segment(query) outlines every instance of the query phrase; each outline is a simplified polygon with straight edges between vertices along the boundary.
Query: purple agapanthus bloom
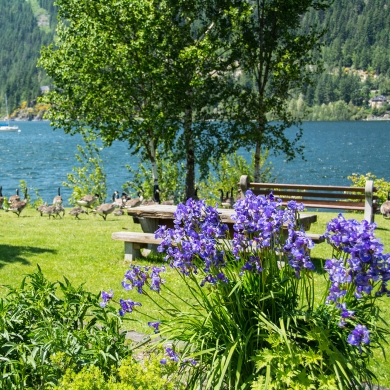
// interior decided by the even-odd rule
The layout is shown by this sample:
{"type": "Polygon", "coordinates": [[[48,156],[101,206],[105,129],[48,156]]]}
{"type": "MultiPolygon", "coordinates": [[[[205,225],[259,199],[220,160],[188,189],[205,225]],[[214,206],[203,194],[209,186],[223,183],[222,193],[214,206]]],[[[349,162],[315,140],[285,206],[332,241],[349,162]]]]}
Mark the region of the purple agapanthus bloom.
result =
{"type": "MultiPolygon", "coordinates": [[[[358,299],[364,298],[365,295],[371,295],[377,282],[382,287],[377,291],[377,295],[381,295],[387,292],[387,283],[390,278],[390,254],[382,254],[383,246],[374,234],[376,224],[365,221],[359,222],[353,219],[349,220],[345,219],[341,213],[337,218],[332,219],[328,224],[324,236],[335,250],[335,258],[326,260],[325,269],[328,274],[331,283],[329,295],[327,299],[328,303],[332,301],[336,303],[341,302],[346,295],[347,291],[353,292],[354,297],[358,299]]],[[[342,304],[338,303],[336,307],[341,308],[341,316],[346,319],[347,308],[342,304]]]]}
{"type": "MultiPolygon", "coordinates": [[[[165,356],[167,356],[171,361],[178,362],[179,360],[179,358],[177,354],[172,348],[168,347],[165,350],[165,356]]],[[[161,365],[162,364],[166,364],[167,360],[167,358],[164,358],[160,360],[161,365]]]]}
{"type": "Polygon", "coordinates": [[[101,307],[106,307],[107,303],[112,299],[114,294],[112,290],[110,290],[110,293],[108,293],[104,291],[101,292],[101,296],[103,301],[100,304],[101,307]]]}
{"type": "Polygon", "coordinates": [[[148,322],[148,326],[152,327],[154,328],[154,332],[157,333],[159,333],[159,324],[160,326],[161,322],[148,322]]]}
{"type": "Polygon", "coordinates": [[[120,316],[124,316],[126,312],[131,313],[133,310],[135,306],[141,306],[143,305],[139,302],[135,302],[130,299],[126,300],[120,299],[120,304],[121,308],[119,311],[120,316]]]}
{"type": "Polygon", "coordinates": [[[362,347],[361,349],[362,344],[364,344],[368,345],[370,342],[370,333],[366,326],[358,324],[355,328],[349,335],[347,339],[347,342],[352,345],[358,347],[360,354],[362,351],[362,347]]]}
{"type": "Polygon", "coordinates": [[[169,262],[171,267],[177,269],[185,275],[198,272],[198,267],[202,267],[203,272],[206,274],[202,284],[207,283],[226,282],[227,280],[222,270],[226,266],[225,255],[224,251],[219,246],[218,240],[226,237],[226,233],[228,229],[227,225],[221,222],[220,216],[215,208],[206,206],[204,201],[195,201],[190,199],[184,204],[178,205],[175,215],[174,224],[174,228],[169,229],[162,225],[155,233],[155,237],[163,239],[157,250],[161,252],[165,252],[166,256],[165,260],[169,262]]]}
{"type": "Polygon", "coordinates": [[[129,270],[125,273],[124,279],[122,283],[123,288],[127,290],[132,290],[134,287],[137,288],[138,293],[142,294],[144,284],[145,284],[149,276],[148,273],[150,267],[144,267],[133,265],[131,265],[129,270]]]}

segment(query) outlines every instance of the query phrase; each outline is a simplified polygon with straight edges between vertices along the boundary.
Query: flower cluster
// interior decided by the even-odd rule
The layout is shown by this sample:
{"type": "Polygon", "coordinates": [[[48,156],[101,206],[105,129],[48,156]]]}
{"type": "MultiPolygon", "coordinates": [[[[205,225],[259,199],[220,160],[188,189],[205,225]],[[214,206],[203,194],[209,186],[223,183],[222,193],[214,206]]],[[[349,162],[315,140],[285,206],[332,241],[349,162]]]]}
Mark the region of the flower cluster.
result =
{"type": "MultiPolygon", "coordinates": [[[[172,361],[177,362],[179,361],[179,357],[177,353],[171,348],[170,347],[166,347],[165,352],[165,356],[166,356],[172,361]]],[[[167,362],[167,358],[164,358],[160,360],[161,365],[162,364],[166,364],[167,362]]]]}
{"type": "MultiPolygon", "coordinates": [[[[160,361],[161,364],[166,364],[167,362],[167,358],[172,361],[175,362],[179,362],[179,356],[172,348],[168,347],[166,347],[165,350],[165,354],[163,354],[167,357],[162,358],[160,361]]],[[[198,363],[197,362],[195,359],[191,358],[187,358],[182,360],[182,364],[190,364],[194,366],[198,363]]]]}
{"type": "Polygon", "coordinates": [[[126,312],[131,313],[133,310],[135,306],[141,306],[143,305],[139,302],[135,302],[130,299],[125,300],[121,298],[119,304],[120,302],[121,309],[119,310],[119,314],[122,316],[124,316],[126,312]]]}
{"type": "Polygon", "coordinates": [[[246,257],[247,261],[241,270],[259,273],[263,271],[264,252],[271,250],[280,254],[284,253],[287,257],[290,265],[295,271],[298,278],[302,269],[314,270],[314,266],[310,260],[309,252],[314,245],[311,239],[307,237],[304,231],[296,230],[296,217],[298,212],[303,210],[303,204],[293,201],[289,201],[286,208],[282,208],[282,200],[274,197],[272,193],[268,196],[255,196],[251,191],[247,191],[245,198],[236,202],[235,207],[235,213],[232,217],[235,222],[234,229],[235,231],[232,243],[233,247],[233,253],[237,259],[246,257]],[[288,235],[287,240],[284,242],[285,233],[288,235]],[[249,257],[244,255],[249,253],[249,257]]]}
{"type": "Polygon", "coordinates": [[[368,330],[365,325],[357,325],[355,328],[348,337],[347,342],[352,345],[358,347],[360,353],[361,351],[362,353],[362,344],[366,344],[366,345],[370,343],[369,331],[368,330]]]}
{"type": "Polygon", "coordinates": [[[160,322],[148,322],[148,326],[153,327],[154,329],[154,331],[156,334],[159,333],[159,328],[160,322]]]}
{"type": "Polygon", "coordinates": [[[202,283],[215,283],[219,280],[228,281],[221,268],[225,267],[225,260],[224,251],[219,248],[218,239],[225,238],[228,228],[226,224],[222,223],[216,209],[212,207],[206,207],[205,201],[195,201],[190,199],[184,204],[177,205],[174,222],[174,229],[169,229],[162,225],[155,233],[156,238],[162,238],[162,241],[158,248],[159,252],[167,252],[166,260],[170,262],[170,266],[177,269],[185,275],[192,273],[197,273],[199,264],[198,259],[200,259],[203,271],[205,272],[206,276],[202,283]]]}
{"type": "Polygon", "coordinates": [[[107,303],[111,300],[113,299],[113,295],[114,295],[112,290],[110,290],[110,293],[108,293],[104,291],[101,292],[101,296],[103,301],[100,304],[101,307],[106,307],[107,303]]]}
{"type": "Polygon", "coordinates": [[[127,290],[137,289],[138,293],[142,294],[144,285],[150,281],[150,289],[155,291],[160,292],[162,284],[166,281],[160,277],[160,273],[166,271],[165,267],[144,267],[133,265],[131,265],[129,270],[126,273],[122,282],[123,288],[127,290]]]}
{"type": "MultiPolygon", "coordinates": [[[[334,258],[326,260],[324,267],[329,276],[330,287],[326,302],[335,304],[341,315],[340,327],[346,325],[346,319],[354,316],[355,312],[347,308],[347,297],[353,296],[358,300],[372,295],[373,291],[377,290],[375,296],[386,295],[390,296],[387,283],[390,279],[390,253],[383,254],[383,246],[374,235],[376,224],[365,221],[359,222],[353,219],[347,220],[340,214],[328,223],[324,236],[334,249],[334,258]]],[[[369,332],[365,326],[358,324],[348,337],[348,343],[358,347],[361,352],[361,343],[369,344],[369,332]]]]}
{"type": "Polygon", "coordinates": [[[380,284],[379,291],[375,294],[380,295],[386,294],[390,296],[390,292],[387,287],[387,283],[390,279],[390,253],[383,254],[383,246],[380,242],[374,235],[376,224],[365,221],[359,222],[353,219],[347,221],[341,213],[339,216],[328,223],[324,236],[333,247],[336,253],[335,258],[327,259],[325,265],[325,270],[328,272],[331,285],[328,301],[339,302],[346,295],[348,291],[353,290],[354,294],[357,299],[362,298],[364,294],[368,295],[371,294],[376,284],[380,284]]]}

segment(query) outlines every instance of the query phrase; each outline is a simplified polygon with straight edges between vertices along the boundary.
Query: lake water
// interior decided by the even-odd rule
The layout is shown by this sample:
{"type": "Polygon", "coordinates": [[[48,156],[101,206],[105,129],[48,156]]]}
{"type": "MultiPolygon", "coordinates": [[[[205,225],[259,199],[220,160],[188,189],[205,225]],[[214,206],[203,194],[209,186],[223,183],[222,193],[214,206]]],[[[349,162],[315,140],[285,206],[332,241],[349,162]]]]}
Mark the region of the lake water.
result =
{"type": "MultiPolygon", "coordinates": [[[[301,142],[305,147],[305,161],[299,158],[291,162],[286,162],[283,156],[270,156],[268,160],[272,162],[277,182],[285,183],[351,185],[347,177],[353,173],[371,173],[390,182],[390,122],[384,121],[363,122],[307,122],[303,124],[304,134],[301,142]]],[[[53,130],[47,122],[17,122],[21,133],[0,133],[0,184],[3,188],[3,195],[8,197],[14,193],[21,180],[25,180],[29,188],[30,195],[34,198],[35,193],[33,189],[37,189],[43,199],[50,203],[57,192],[57,187],[61,185],[61,194],[66,201],[70,196],[72,191],[62,185],[74,166],[78,165],[75,155],[77,151],[77,145],[82,143],[81,137],[67,135],[61,130],[53,130]]],[[[111,147],[102,150],[101,155],[107,177],[107,186],[109,195],[115,190],[121,191],[124,183],[132,178],[125,166],[129,164],[136,169],[139,159],[131,154],[125,142],[115,142],[111,147]]],[[[249,153],[241,152],[245,157],[249,159],[249,153]]],[[[293,135],[293,130],[288,131],[293,135]]]]}

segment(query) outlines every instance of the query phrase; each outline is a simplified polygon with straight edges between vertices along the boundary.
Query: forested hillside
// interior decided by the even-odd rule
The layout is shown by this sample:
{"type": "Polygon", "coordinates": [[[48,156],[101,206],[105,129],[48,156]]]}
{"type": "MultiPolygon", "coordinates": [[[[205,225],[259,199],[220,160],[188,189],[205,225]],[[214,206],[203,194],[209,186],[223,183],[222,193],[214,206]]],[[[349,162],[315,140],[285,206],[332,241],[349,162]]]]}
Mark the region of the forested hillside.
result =
{"type": "MultiPolygon", "coordinates": [[[[320,26],[326,27],[327,31],[323,38],[324,45],[322,55],[325,66],[324,71],[316,77],[315,86],[307,86],[300,98],[302,102],[309,107],[327,105],[331,102],[344,102],[352,111],[355,106],[355,114],[359,117],[357,108],[365,109],[368,107],[369,99],[375,95],[390,95],[390,8],[385,0],[335,0],[332,6],[324,12],[319,13],[313,12],[304,16],[302,25],[304,29],[314,21],[320,26]]],[[[388,107],[383,107],[382,112],[388,107]]]]}
{"type": "Polygon", "coordinates": [[[53,0],[0,0],[0,112],[5,113],[5,103],[4,94],[7,94],[10,113],[24,101],[31,104],[40,93],[40,86],[48,85],[49,81],[43,72],[35,67],[41,46],[46,45],[53,41],[56,22],[56,18],[53,0]]]}
{"type": "MultiPolygon", "coordinates": [[[[324,72],[317,76],[314,85],[307,85],[301,93],[297,90],[290,103],[290,109],[299,114],[309,112],[309,119],[359,119],[372,113],[369,104],[370,98],[376,95],[390,96],[390,7],[385,0],[335,0],[331,7],[321,13],[313,12],[304,16],[302,23],[303,30],[314,21],[321,27],[327,27],[327,32],[323,37],[324,47],[322,53],[324,64],[324,72]]],[[[4,93],[7,93],[11,112],[25,101],[31,106],[40,92],[40,86],[50,84],[43,71],[36,68],[36,62],[42,45],[47,45],[53,41],[56,23],[55,9],[52,0],[0,0],[0,112],[4,113],[4,93]]],[[[383,106],[380,110],[374,110],[374,114],[379,115],[384,113],[388,108],[383,106]]]]}

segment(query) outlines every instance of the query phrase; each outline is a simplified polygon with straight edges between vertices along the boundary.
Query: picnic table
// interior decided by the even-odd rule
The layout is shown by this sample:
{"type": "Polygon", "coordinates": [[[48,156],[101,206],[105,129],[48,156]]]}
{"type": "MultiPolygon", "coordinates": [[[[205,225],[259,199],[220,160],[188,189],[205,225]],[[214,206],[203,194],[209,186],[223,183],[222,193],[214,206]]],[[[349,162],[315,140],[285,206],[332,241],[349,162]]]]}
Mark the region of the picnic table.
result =
{"type": "MultiPolygon", "coordinates": [[[[136,223],[140,222],[143,232],[148,233],[153,233],[158,229],[159,225],[165,225],[168,227],[173,227],[174,214],[176,211],[177,206],[173,205],[159,205],[140,206],[128,209],[128,215],[134,217],[136,223]]],[[[231,218],[234,213],[234,209],[218,208],[217,209],[222,221],[228,225],[231,230],[235,222],[231,218]]],[[[311,224],[317,221],[317,214],[300,214],[300,223],[304,228],[305,230],[309,230],[311,224]]]]}
{"type": "MultiPolygon", "coordinates": [[[[143,232],[116,232],[112,233],[112,239],[119,241],[123,241],[125,246],[125,261],[130,261],[141,256],[141,250],[146,248],[153,249],[161,242],[161,239],[156,239],[154,233],[161,224],[173,228],[174,215],[178,206],[168,205],[162,205],[158,204],[156,205],[140,206],[128,209],[128,215],[133,217],[134,221],[140,224],[143,232]]],[[[234,222],[231,217],[235,211],[232,209],[217,208],[222,221],[228,225],[232,233],[234,222]]],[[[300,224],[306,230],[310,229],[311,223],[317,222],[317,215],[313,214],[300,214],[300,224]]]]}

